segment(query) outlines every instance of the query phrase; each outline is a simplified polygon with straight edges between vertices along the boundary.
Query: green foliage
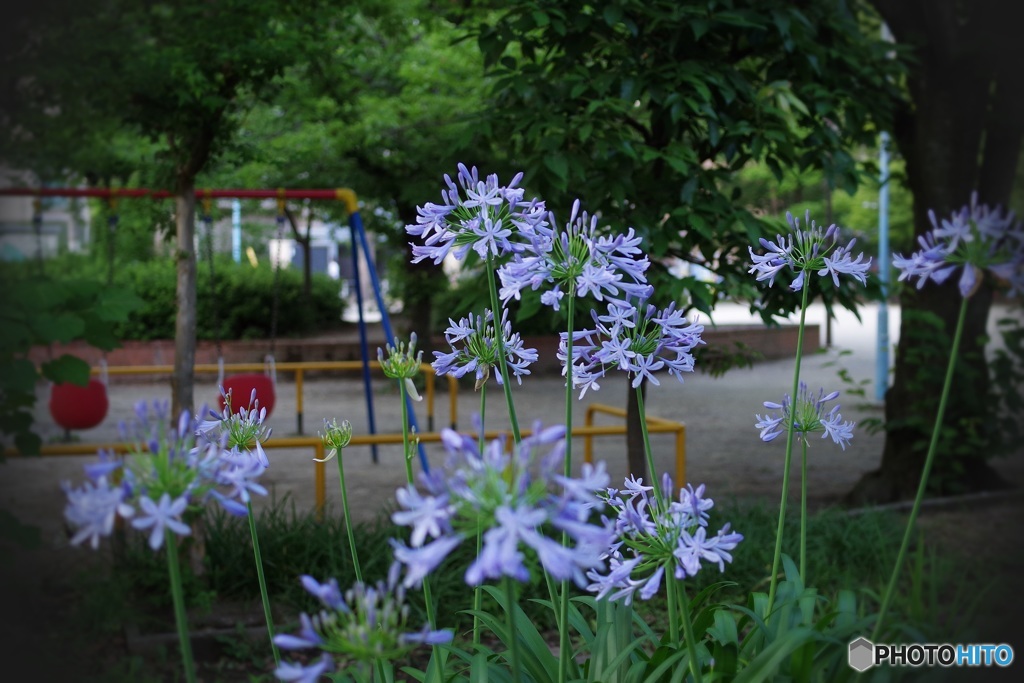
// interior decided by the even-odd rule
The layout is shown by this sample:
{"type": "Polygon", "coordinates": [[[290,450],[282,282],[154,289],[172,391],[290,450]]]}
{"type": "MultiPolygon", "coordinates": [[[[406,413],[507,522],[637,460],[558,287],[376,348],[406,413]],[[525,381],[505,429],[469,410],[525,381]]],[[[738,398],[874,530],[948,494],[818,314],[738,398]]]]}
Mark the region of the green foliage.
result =
{"type": "MultiPolygon", "coordinates": [[[[1020,385],[1022,352],[1020,325],[1015,321],[1007,321],[1001,326],[1005,334],[1004,343],[991,367],[983,363],[971,363],[972,354],[962,352],[954,374],[953,386],[937,446],[934,468],[929,479],[929,490],[934,493],[946,494],[962,492],[962,474],[969,460],[1007,454],[1018,446],[1021,427],[1018,407],[1022,404],[1020,385]],[[977,376],[978,371],[989,372],[988,396],[981,396],[965,387],[978,387],[977,376]],[[987,406],[985,411],[974,410],[977,405],[987,406]]],[[[911,430],[915,435],[913,456],[923,463],[932,436],[952,340],[939,316],[928,312],[904,307],[902,315],[913,323],[903,325],[906,343],[901,338],[907,366],[912,369],[906,379],[906,387],[912,399],[911,408],[904,417],[884,421],[883,428],[888,431],[911,430]]]]}
{"type": "MultiPolygon", "coordinates": [[[[216,265],[216,284],[211,286],[207,264],[201,263],[198,278],[197,339],[265,339],[271,336],[275,276],[277,281],[278,310],[277,334],[282,337],[303,335],[339,327],[343,305],[338,295],[337,283],[325,276],[315,275],[311,297],[304,296],[301,273],[293,269],[280,269],[276,275],[271,267],[263,263],[255,269],[246,262],[236,263],[226,258],[218,258],[216,265]]],[[[109,327],[108,333],[115,339],[148,340],[173,338],[176,312],[175,295],[176,277],[175,264],[167,258],[148,262],[120,264],[114,275],[114,284],[121,291],[133,292],[140,300],[140,305],[124,319],[109,327]]],[[[81,277],[97,277],[106,267],[91,260],[68,255],[55,262],[63,273],[81,273],[81,277]]]]}
{"type": "MultiPolygon", "coordinates": [[[[777,179],[766,164],[749,164],[737,174],[734,185],[741,190],[744,203],[754,212],[766,216],[777,216],[788,211],[802,220],[806,211],[820,223],[835,223],[843,229],[843,239],[857,238],[859,246],[869,253],[877,253],[879,184],[877,173],[864,176],[855,191],[831,188],[821,169],[802,170],[786,169],[781,179],[777,179]]],[[[914,234],[912,196],[905,184],[905,161],[896,158],[890,164],[889,230],[891,252],[909,253],[915,247],[914,234]]]]}
{"type": "MultiPolygon", "coordinates": [[[[526,183],[556,211],[565,212],[576,196],[589,208],[600,207],[603,222],[615,226],[633,225],[645,239],[645,249],[655,264],[672,257],[709,268],[722,279],[705,283],[693,277],[675,278],[662,268],[651,274],[657,295],[709,311],[720,291],[738,298],[756,298],[745,269],[747,246],[770,229],[733,179],[751,163],[763,164],[781,181],[785,169],[820,169],[837,187],[853,192],[859,179],[859,165],[849,150],[855,145],[874,143],[874,123],[887,121],[897,90],[891,79],[899,64],[884,55],[893,47],[872,37],[872,29],[860,25],[860,16],[872,16],[861,3],[823,2],[798,6],[782,1],[733,0],[722,3],[616,0],[599,3],[524,0],[504,5],[496,20],[489,17],[472,26],[495,83],[496,110],[487,122],[491,134],[508,140],[509,149],[526,170],[526,183]]],[[[838,301],[853,307],[852,292],[842,289],[838,301]]],[[[790,311],[796,304],[788,299],[778,304],[790,311]]]]}
{"type": "Polygon", "coordinates": [[[26,356],[32,346],[65,343],[80,339],[97,348],[111,350],[119,344],[114,328],[127,319],[143,303],[131,292],[83,279],[53,279],[37,272],[37,264],[3,264],[0,275],[0,332],[0,433],[12,437],[15,445],[23,453],[37,453],[41,442],[31,431],[36,382],[41,379],[85,385],[89,378],[89,366],[85,361],[66,354],[43,363],[38,369],[26,356]]]}

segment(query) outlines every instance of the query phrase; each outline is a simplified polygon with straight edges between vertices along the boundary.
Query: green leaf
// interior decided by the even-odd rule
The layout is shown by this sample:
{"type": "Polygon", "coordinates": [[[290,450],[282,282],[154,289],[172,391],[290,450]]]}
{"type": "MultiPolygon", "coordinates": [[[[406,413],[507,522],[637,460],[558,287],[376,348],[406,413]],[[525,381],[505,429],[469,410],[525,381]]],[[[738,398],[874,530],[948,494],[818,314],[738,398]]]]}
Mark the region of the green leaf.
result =
{"type": "Polygon", "coordinates": [[[56,359],[42,364],[41,371],[43,376],[56,383],[69,383],[81,386],[87,386],[90,376],[90,365],[83,360],[69,354],[63,354],[56,359]]]}
{"type": "Polygon", "coordinates": [[[7,362],[4,370],[0,375],[0,386],[4,391],[5,395],[12,393],[24,393],[29,394],[34,392],[35,382],[39,376],[33,363],[25,358],[16,358],[7,362]]]}
{"type": "Polygon", "coordinates": [[[552,153],[544,156],[544,165],[564,183],[568,182],[568,173],[569,169],[567,160],[563,155],[556,153],[552,153]]]}
{"type": "Polygon", "coordinates": [[[622,7],[616,4],[607,4],[603,11],[603,17],[607,25],[612,26],[617,25],[622,18],[623,14],[622,7]]]}
{"type": "Polygon", "coordinates": [[[695,41],[699,41],[701,37],[707,33],[711,26],[711,21],[704,19],[695,19],[690,22],[691,31],[692,29],[695,41]]]}
{"type": "Polygon", "coordinates": [[[124,288],[108,288],[101,292],[94,308],[95,315],[105,322],[125,322],[131,314],[143,306],[144,301],[131,290],[124,288]]]}
{"type": "Polygon", "coordinates": [[[38,343],[48,344],[52,342],[67,343],[81,335],[85,327],[84,322],[80,316],[70,313],[56,313],[40,312],[32,317],[29,321],[29,325],[38,343]]]}

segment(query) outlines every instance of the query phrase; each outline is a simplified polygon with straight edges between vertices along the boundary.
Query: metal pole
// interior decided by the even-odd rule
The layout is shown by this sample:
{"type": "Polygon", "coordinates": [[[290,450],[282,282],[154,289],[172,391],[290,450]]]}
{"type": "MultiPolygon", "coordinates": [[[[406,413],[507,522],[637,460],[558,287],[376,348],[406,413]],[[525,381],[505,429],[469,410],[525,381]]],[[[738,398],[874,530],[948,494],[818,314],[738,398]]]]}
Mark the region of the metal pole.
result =
{"type": "Polygon", "coordinates": [[[236,198],[232,202],[232,255],[234,263],[239,263],[241,260],[242,245],[241,222],[241,207],[240,200],[236,198]]]}
{"type": "MultiPolygon", "coordinates": [[[[362,245],[374,293],[381,315],[382,324],[388,344],[395,346],[395,338],[391,327],[376,268],[370,258],[370,251],[369,246],[359,213],[355,211],[350,218],[350,224],[362,245]]],[[[415,413],[410,399],[407,395],[406,399],[410,424],[414,429],[418,428],[415,413]]],[[[429,472],[429,466],[422,443],[418,447],[419,458],[424,472],[429,472]]]]}
{"type": "Polygon", "coordinates": [[[888,384],[889,354],[888,301],[890,274],[889,233],[889,151],[888,147],[890,139],[889,134],[883,130],[880,136],[879,164],[880,168],[879,215],[879,238],[878,271],[882,294],[878,312],[878,324],[876,358],[875,399],[883,402],[888,384]]]}
{"type": "MultiPolygon", "coordinates": [[[[364,394],[366,399],[369,430],[371,434],[376,434],[373,396],[369,364],[369,353],[363,307],[363,298],[359,270],[358,242],[356,236],[357,224],[361,229],[361,219],[358,212],[350,214],[351,242],[352,259],[354,270],[354,285],[358,309],[358,321],[360,344],[360,351],[363,364],[362,370],[364,385],[364,394]]],[[[372,460],[375,464],[379,462],[379,458],[376,443],[372,447],[372,460]]]]}

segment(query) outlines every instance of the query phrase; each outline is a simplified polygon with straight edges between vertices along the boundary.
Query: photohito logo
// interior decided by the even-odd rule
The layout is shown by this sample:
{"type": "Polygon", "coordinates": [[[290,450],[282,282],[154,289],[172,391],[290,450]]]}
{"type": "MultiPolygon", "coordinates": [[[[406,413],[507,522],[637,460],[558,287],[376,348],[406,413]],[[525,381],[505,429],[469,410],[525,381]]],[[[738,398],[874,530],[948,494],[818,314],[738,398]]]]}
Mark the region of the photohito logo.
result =
{"type": "Polygon", "coordinates": [[[1013,662],[1014,652],[1011,646],[1002,644],[875,644],[865,638],[861,637],[849,643],[848,656],[849,666],[857,671],[862,672],[874,666],[882,665],[918,667],[922,666],[963,667],[1007,667],[1013,662]]]}

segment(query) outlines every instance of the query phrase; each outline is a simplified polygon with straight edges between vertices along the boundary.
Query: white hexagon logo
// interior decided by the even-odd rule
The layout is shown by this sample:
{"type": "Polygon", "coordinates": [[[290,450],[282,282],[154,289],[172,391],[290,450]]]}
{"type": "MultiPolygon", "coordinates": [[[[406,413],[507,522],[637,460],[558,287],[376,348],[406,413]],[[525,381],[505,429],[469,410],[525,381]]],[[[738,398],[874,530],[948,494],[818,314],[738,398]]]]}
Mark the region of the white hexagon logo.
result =
{"type": "Polygon", "coordinates": [[[849,644],[848,659],[849,666],[859,672],[863,672],[874,665],[874,644],[862,636],[849,644]]]}

